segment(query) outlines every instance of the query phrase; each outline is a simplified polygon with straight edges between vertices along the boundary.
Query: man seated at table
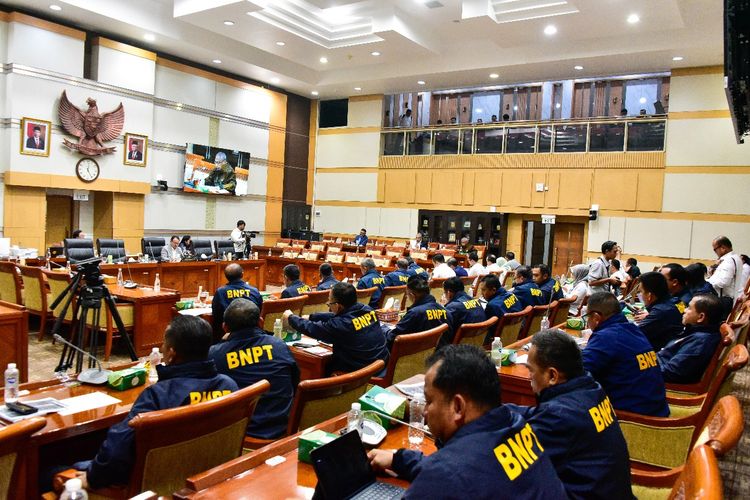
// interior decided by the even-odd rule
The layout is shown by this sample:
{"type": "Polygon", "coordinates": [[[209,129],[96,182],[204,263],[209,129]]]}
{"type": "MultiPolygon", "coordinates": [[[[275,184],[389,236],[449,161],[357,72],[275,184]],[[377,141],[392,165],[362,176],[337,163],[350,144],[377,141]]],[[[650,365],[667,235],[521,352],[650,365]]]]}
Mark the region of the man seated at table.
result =
{"type": "Polygon", "coordinates": [[[324,263],[319,266],[320,281],[316,287],[316,290],[320,291],[325,290],[330,290],[335,284],[339,282],[333,274],[333,269],[330,263],[324,263]]]}
{"type": "Polygon", "coordinates": [[[722,309],[721,303],[718,297],[712,294],[703,294],[693,297],[683,315],[684,331],[657,353],[660,368],[665,382],[684,384],[696,383],[702,378],[721,339],[720,329],[722,309]]]}
{"type": "Polygon", "coordinates": [[[367,234],[366,228],[362,228],[359,234],[355,237],[354,242],[355,246],[366,246],[369,240],[367,234]]]}
{"type": "Polygon", "coordinates": [[[184,254],[182,248],[179,247],[180,238],[174,234],[170,239],[169,243],[163,247],[161,251],[160,258],[162,262],[180,262],[183,258],[184,254]]]}
{"type": "Polygon", "coordinates": [[[508,270],[515,271],[521,264],[516,260],[514,251],[507,251],[506,256],[507,261],[503,267],[508,270]]]}
{"type": "Polygon", "coordinates": [[[427,271],[417,264],[411,257],[406,257],[407,261],[409,264],[407,270],[409,277],[417,275],[422,276],[426,279],[428,275],[427,271]]]}
{"type": "Polygon", "coordinates": [[[357,302],[356,290],[352,284],[340,282],[335,284],[331,290],[328,306],[330,313],[314,313],[307,319],[294,315],[289,309],[283,313],[284,322],[296,330],[318,340],[332,344],[333,354],[327,371],[352,372],[364,367],[379,359],[387,363],[389,354],[386,344],[386,340],[374,310],[368,306],[357,302]]]}
{"type": "Polygon", "coordinates": [[[467,254],[476,251],[474,246],[471,244],[468,236],[465,236],[460,239],[460,241],[458,249],[458,253],[463,254],[467,254]]]}
{"type": "Polygon", "coordinates": [[[361,261],[360,267],[362,272],[362,277],[358,280],[357,289],[361,290],[375,287],[376,288],[371,297],[369,303],[370,307],[377,308],[383,289],[385,286],[385,279],[376,269],[375,261],[371,258],[366,258],[361,261]]]}
{"type": "Polygon", "coordinates": [[[480,323],[486,320],[484,311],[478,299],[471,298],[465,291],[463,282],[457,276],[446,280],[443,284],[444,295],[447,302],[444,306],[448,313],[450,320],[450,330],[443,335],[439,341],[438,346],[451,343],[459,327],[464,324],[480,323]]]}
{"type": "Polygon", "coordinates": [[[693,296],[706,293],[715,295],[718,293],[709,282],[705,280],[707,273],[707,268],[704,263],[697,262],[699,263],[693,263],[685,267],[687,278],[687,284],[690,294],[693,296]]]}
{"type": "MultiPolygon", "coordinates": [[[[492,317],[497,317],[499,322],[504,314],[522,311],[525,307],[514,293],[507,291],[501,284],[498,276],[490,274],[482,278],[482,286],[480,289],[484,298],[487,302],[485,309],[485,319],[489,319],[492,317]]],[[[495,335],[498,322],[495,326],[490,329],[485,340],[485,343],[495,335]]]]}
{"type": "Polygon", "coordinates": [[[447,260],[447,264],[454,272],[457,277],[468,277],[468,271],[464,267],[460,266],[457,259],[452,257],[447,260]]]}
{"type": "Polygon", "coordinates": [[[665,277],[672,302],[677,308],[680,313],[684,313],[693,296],[687,286],[687,273],[682,265],[675,263],[668,263],[660,268],[659,271],[665,277]]]}
{"type": "Polygon", "coordinates": [[[530,306],[544,305],[548,304],[544,300],[544,294],[533,280],[533,274],[531,269],[527,266],[520,266],[516,269],[513,283],[514,285],[512,290],[520,302],[523,308],[530,306]]]}
{"type": "Polygon", "coordinates": [[[487,274],[487,272],[485,268],[482,264],[476,252],[470,252],[467,257],[469,264],[468,276],[474,277],[481,276],[487,274]]]}
{"type": "Polygon", "coordinates": [[[432,256],[432,260],[434,267],[432,274],[432,279],[443,279],[452,277],[456,277],[455,271],[447,265],[445,261],[445,257],[440,253],[437,253],[432,256]]]}
{"type": "Polygon", "coordinates": [[[658,272],[648,272],[641,275],[641,293],[647,310],[637,313],[634,317],[640,329],[657,352],[678,335],[683,329],[681,314],[671,299],[665,277],[658,272]]]}
{"type": "Polygon", "coordinates": [[[426,249],[428,246],[427,241],[424,240],[421,232],[418,232],[416,235],[414,240],[410,240],[409,245],[410,250],[417,250],[426,249]]]}
{"type": "Polygon", "coordinates": [[[503,270],[497,262],[497,257],[490,253],[487,257],[487,261],[486,272],[489,273],[501,273],[503,270]]]}
{"type": "Polygon", "coordinates": [[[284,284],[285,288],[281,293],[281,299],[296,297],[311,291],[310,287],[300,280],[300,270],[298,266],[294,264],[288,264],[283,268],[284,284]]]}
{"type": "Polygon", "coordinates": [[[128,483],[134,459],[135,434],[128,422],[141,413],[195,404],[222,396],[237,390],[238,386],[230,377],[218,373],[213,361],[207,358],[212,341],[211,326],[200,317],[179,315],[172,319],[164,334],[164,342],[161,349],[164,364],[156,366],[159,381],[143,390],[136,400],[126,418],[108,429],[106,438],[94,459],[75,464],[74,468],[84,472],[84,483],[95,489],[128,483]]]}
{"type": "Polygon", "coordinates": [[[447,345],[428,357],[425,378],[425,421],[438,446],[438,451],[426,457],[421,452],[402,448],[396,451],[375,449],[368,453],[371,465],[377,472],[392,471],[411,483],[403,498],[464,498],[469,499],[524,498],[566,499],[563,485],[556,474],[545,449],[531,426],[516,413],[500,403],[500,384],[495,367],[482,349],[472,345],[447,345]]]}
{"type": "Polygon", "coordinates": [[[413,276],[408,279],[406,293],[408,298],[412,301],[412,305],[408,307],[405,315],[387,335],[388,339],[388,348],[390,349],[395,339],[399,335],[421,332],[435,328],[445,323],[451,324],[446,309],[436,301],[435,297],[431,295],[428,282],[423,276],[413,276]]]}
{"type": "Polygon", "coordinates": [[[225,311],[223,327],[228,334],[226,340],[211,347],[209,351],[209,358],[213,360],[218,371],[232,378],[241,389],[264,379],[270,383],[270,390],[262,395],[257,405],[247,429],[247,434],[253,437],[264,439],[280,438],[286,430],[295,389],[299,380],[299,371],[294,357],[285,342],[269,334],[259,327],[260,309],[250,300],[241,298],[232,302],[225,311]]]}
{"type": "Polygon", "coordinates": [[[403,257],[396,260],[396,269],[385,276],[385,287],[401,286],[405,285],[409,278],[408,267],[409,269],[409,262],[403,257]]]}
{"type": "Polygon", "coordinates": [[[252,302],[260,309],[262,306],[263,300],[258,289],[250,285],[243,280],[243,269],[238,263],[231,263],[224,268],[224,273],[227,280],[227,284],[218,288],[215,292],[212,299],[212,315],[214,330],[214,337],[216,341],[223,335],[222,330],[224,312],[232,301],[239,298],[244,298],[248,299],[252,302]]]}
{"type": "Polygon", "coordinates": [[[669,416],[669,408],[667,404],[665,386],[654,350],[640,329],[626,319],[615,296],[608,292],[596,292],[590,296],[587,308],[588,325],[593,332],[583,353],[584,368],[600,383],[615,409],[661,417],[669,416]]]}
{"type": "Polygon", "coordinates": [[[532,267],[532,278],[534,282],[542,292],[543,303],[546,305],[550,303],[554,300],[558,300],[564,298],[564,293],[560,284],[559,281],[552,277],[549,267],[544,264],[537,264],[532,267]]]}
{"type": "Polygon", "coordinates": [[[581,351],[571,336],[560,330],[547,329],[535,334],[532,338],[526,364],[529,370],[532,389],[537,396],[538,406],[526,407],[509,404],[510,409],[521,414],[531,426],[552,462],[570,498],[611,500],[620,499],[632,499],[629,459],[627,446],[610,401],[601,386],[584,370],[581,351]]]}

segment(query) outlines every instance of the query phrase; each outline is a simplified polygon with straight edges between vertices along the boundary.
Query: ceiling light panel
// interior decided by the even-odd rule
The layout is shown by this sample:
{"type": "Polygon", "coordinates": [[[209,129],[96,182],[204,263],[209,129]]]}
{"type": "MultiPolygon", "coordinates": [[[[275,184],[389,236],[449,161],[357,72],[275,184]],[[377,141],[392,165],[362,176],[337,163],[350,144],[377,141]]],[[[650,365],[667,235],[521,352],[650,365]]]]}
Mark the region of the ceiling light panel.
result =
{"type": "Polygon", "coordinates": [[[504,23],[515,22],[578,13],[579,9],[570,0],[489,0],[489,15],[497,24],[504,23]]]}

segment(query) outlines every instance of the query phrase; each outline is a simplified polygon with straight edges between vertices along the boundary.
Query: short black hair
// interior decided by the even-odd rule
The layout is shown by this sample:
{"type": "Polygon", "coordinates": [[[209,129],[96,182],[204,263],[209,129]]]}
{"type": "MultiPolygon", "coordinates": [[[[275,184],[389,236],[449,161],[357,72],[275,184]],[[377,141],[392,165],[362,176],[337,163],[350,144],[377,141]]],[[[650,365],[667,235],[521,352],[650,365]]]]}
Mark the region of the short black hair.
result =
{"type": "Polygon", "coordinates": [[[324,263],[319,266],[319,272],[321,276],[327,277],[332,275],[333,271],[333,270],[332,266],[328,263],[324,263]]]}
{"type": "Polygon", "coordinates": [[[442,263],[440,264],[445,263],[445,259],[443,255],[440,253],[436,253],[432,256],[432,260],[433,262],[442,263]]]}
{"type": "Polygon", "coordinates": [[[495,255],[491,254],[488,255],[487,255],[486,259],[488,263],[496,263],[497,259],[497,258],[495,255]]]}
{"type": "Polygon", "coordinates": [[[453,268],[458,267],[459,264],[457,259],[453,257],[452,257],[447,260],[447,264],[451,267],[453,268]]]}
{"type": "Polygon", "coordinates": [[[538,264],[534,265],[532,269],[539,269],[540,273],[544,276],[545,275],[549,277],[551,272],[549,267],[548,265],[539,263],[541,264],[538,264]]]}
{"type": "Polygon", "coordinates": [[[245,225],[245,221],[243,220],[238,220],[236,225],[237,225],[238,228],[241,225],[245,225]]]}
{"type": "Polygon", "coordinates": [[[235,263],[230,263],[232,264],[227,265],[224,271],[225,276],[228,281],[234,281],[243,278],[243,268],[239,264],[235,263]]]}
{"type": "Polygon", "coordinates": [[[343,282],[337,282],[331,289],[333,299],[345,308],[348,308],[357,303],[357,295],[356,290],[353,285],[343,282]]]}
{"type": "Polygon", "coordinates": [[[699,294],[694,297],[695,301],[694,305],[696,312],[705,314],[706,316],[708,325],[718,325],[724,320],[723,307],[721,301],[715,294],[699,294]]]}
{"type": "Polygon", "coordinates": [[[234,332],[240,330],[257,326],[260,318],[260,310],[256,304],[249,300],[244,298],[237,298],[232,301],[224,312],[223,322],[226,324],[230,332],[234,332]]]}
{"type": "Polygon", "coordinates": [[[610,251],[618,245],[615,241],[608,240],[601,244],[601,253],[606,253],[610,251]]]}
{"type": "Polygon", "coordinates": [[[561,330],[557,329],[545,329],[533,335],[531,342],[536,349],[535,353],[537,362],[544,368],[556,368],[568,380],[581,376],[585,373],[582,359],[581,350],[572,337],[561,330]]]}
{"type": "Polygon", "coordinates": [[[400,258],[396,261],[396,265],[398,269],[405,270],[407,269],[409,265],[409,261],[404,258],[400,258]]]}
{"type": "Polygon", "coordinates": [[[375,269],[376,265],[373,259],[368,257],[363,259],[362,260],[360,264],[363,267],[369,270],[371,269],[375,269]]]}
{"type": "Polygon", "coordinates": [[[172,235],[170,238],[170,242],[176,239],[177,239],[179,243],[180,240],[180,237],[176,235],[172,235]]]}
{"type": "Polygon", "coordinates": [[[637,265],[637,261],[636,259],[631,257],[632,258],[628,258],[626,262],[629,266],[632,266],[637,265]]]}
{"type": "Polygon", "coordinates": [[[641,287],[646,291],[652,293],[657,296],[657,301],[669,296],[669,292],[666,277],[659,272],[651,271],[640,275],[641,287]]]}
{"type": "Polygon", "coordinates": [[[82,230],[81,229],[77,229],[73,231],[71,237],[74,238],[74,239],[79,237],[82,232],[82,230]]]}
{"type": "Polygon", "coordinates": [[[484,276],[481,281],[484,285],[485,289],[493,289],[498,290],[502,287],[498,276],[494,274],[489,274],[484,276]]]}
{"type": "Polygon", "coordinates": [[[621,266],[620,261],[617,259],[612,259],[611,264],[616,270],[619,270],[621,266]]]}
{"type": "Polygon", "coordinates": [[[297,281],[300,277],[300,270],[298,266],[294,264],[287,264],[283,269],[283,275],[293,281],[297,281]]]}
{"type": "Polygon", "coordinates": [[[182,357],[184,361],[202,361],[207,359],[209,349],[213,340],[212,329],[209,323],[203,319],[196,316],[178,315],[172,319],[164,334],[165,343],[171,347],[182,357]]]}
{"type": "Polygon", "coordinates": [[[362,229],[359,231],[364,232],[366,233],[367,232],[365,228],[361,228],[362,229]]]}
{"type": "Polygon", "coordinates": [[[516,268],[515,272],[515,276],[518,277],[522,277],[526,280],[528,280],[532,279],[532,274],[531,269],[527,266],[520,266],[516,268]]]}
{"type": "Polygon", "coordinates": [[[424,276],[420,275],[414,275],[408,278],[407,284],[407,288],[413,292],[420,293],[429,293],[429,287],[428,280],[424,276]]]}
{"type": "Polygon", "coordinates": [[[719,236],[713,241],[715,241],[717,245],[723,246],[727,248],[732,248],[732,244],[728,237],[724,236],[719,236]]]}
{"type": "Polygon", "coordinates": [[[588,301],[587,310],[589,313],[598,312],[606,317],[611,316],[621,311],[619,302],[613,294],[608,292],[595,292],[590,296],[588,301]]]}
{"type": "Polygon", "coordinates": [[[697,287],[703,285],[705,282],[705,277],[707,273],[707,268],[704,264],[700,262],[696,262],[689,265],[685,267],[685,271],[687,276],[687,287],[692,288],[697,287]]]}
{"type": "Polygon", "coordinates": [[[678,281],[683,287],[687,284],[687,273],[682,265],[675,263],[669,263],[661,267],[669,270],[669,279],[674,279],[678,281]]]}
{"type": "Polygon", "coordinates": [[[515,258],[515,253],[511,251],[506,252],[506,256],[505,254],[507,260],[514,260],[515,258]]]}
{"type": "Polygon", "coordinates": [[[460,292],[464,290],[464,285],[460,278],[456,277],[449,277],[443,284],[443,289],[451,292],[456,293],[460,292]]]}
{"type": "Polygon", "coordinates": [[[41,129],[40,126],[36,125],[33,127],[33,131],[40,131],[41,133],[41,129]]]}
{"type": "Polygon", "coordinates": [[[502,117],[503,121],[510,121],[510,115],[506,113],[507,114],[503,114],[502,117]]]}
{"type": "Polygon", "coordinates": [[[468,254],[468,259],[473,261],[477,262],[479,261],[478,254],[476,251],[473,251],[468,254]]]}
{"type": "Polygon", "coordinates": [[[457,394],[461,394],[482,408],[494,408],[500,404],[501,389],[497,369],[491,361],[484,350],[475,345],[463,344],[454,345],[450,344],[441,348],[427,358],[426,365],[428,369],[439,363],[433,381],[433,386],[439,390],[447,398],[451,398],[457,394]]]}

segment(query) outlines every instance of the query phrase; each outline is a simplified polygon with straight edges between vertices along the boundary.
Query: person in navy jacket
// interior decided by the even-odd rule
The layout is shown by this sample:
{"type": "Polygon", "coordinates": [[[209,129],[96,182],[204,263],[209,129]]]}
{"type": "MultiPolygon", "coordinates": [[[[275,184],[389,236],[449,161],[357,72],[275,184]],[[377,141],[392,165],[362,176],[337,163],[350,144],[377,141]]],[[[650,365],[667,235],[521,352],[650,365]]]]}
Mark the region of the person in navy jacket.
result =
{"type": "Polygon", "coordinates": [[[523,307],[529,306],[548,305],[544,300],[544,294],[533,280],[532,270],[527,266],[520,266],[516,269],[513,283],[514,285],[512,290],[513,294],[517,297],[523,307]]]}
{"type": "Polygon", "coordinates": [[[407,284],[409,277],[408,271],[409,263],[405,258],[399,258],[396,262],[396,270],[389,273],[385,276],[385,287],[402,286],[407,284]]]}
{"type": "Polygon", "coordinates": [[[683,314],[689,303],[692,298],[692,294],[687,285],[687,273],[682,265],[675,263],[670,263],[661,267],[659,271],[666,279],[672,303],[674,303],[680,313],[683,314]]]}
{"type": "Polygon", "coordinates": [[[531,426],[551,460],[570,498],[577,499],[600,499],[605,500],[632,499],[628,448],[609,398],[599,384],[584,370],[581,352],[573,338],[561,330],[547,329],[535,334],[532,338],[526,364],[529,369],[532,389],[537,396],[538,404],[534,407],[525,407],[507,404],[509,408],[521,414],[531,426]]]}
{"type": "Polygon", "coordinates": [[[331,312],[311,314],[308,320],[295,315],[290,311],[285,311],[283,315],[284,322],[290,325],[296,330],[314,338],[333,345],[333,353],[328,372],[336,371],[351,372],[364,367],[380,359],[387,364],[389,352],[386,346],[386,340],[374,310],[368,306],[357,302],[356,290],[352,284],[340,282],[335,284],[331,290],[328,306],[331,312]]]}
{"type": "Polygon", "coordinates": [[[397,451],[376,449],[369,452],[370,463],[376,472],[392,471],[411,483],[403,498],[408,499],[449,498],[464,498],[473,500],[507,498],[522,499],[566,499],[563,484],[557,476],[544,445],[531,426],[519,415],[500,403],[500,384],[495,367],[482,349],[473,345],[449,345],[440,349],[427,360],[428,369],[425,376],[425,420],[439,450],[426,457],[421,452],[402,448],[397,451]]]}
{"type": "Polygon", "coordinates": [[[354,242],[355,246],[366,246],[369,240],[366,234],[366,229],[362,228],[359,234],[355,237],[354,242]]]}
{"type": "Polygon", "coordinates": [[[704,263],[694,263],[684,267],[687,275],[687,285],[690,292],[693,296],[706,293],[710,294],[717,295],[716,291],[710,283],[705,280],[705,276],[707,275],[707,269],[704,263]]]}
{"type": "Polygon", "coordinates": [[[407,257],[407,262],[409,263],[407,271],[409,277],[416,275],[423,276],[426,280],[428,276],[427,271],[417,264],[411,257],[407,257]]]}
{"type": "Polygon", "coordinates": [[[357,285],[357,289],[366,289],[376,287],[370,299],[369,304],[373,309],[377,308],[382,294],[382,291],[385,286],[385,279],[376,269],[375,261],[371,258],[366,258],[361,261],[360,267],[363,274],[359,280],[357,285]]]}
{"type": "Polygon", "coordinates": [[[74,464],[75,468],[85,472],[84,483],[95,489],[128,483],[134,460],[135,435],[133,430],[128,424],[133,418],[142,413],[190,405],[217,398],[237,390],[237,384],[228,376],[218,373],[213,361],[207,358],[212,341],[211,325],[199,317],[179,315],[172,320],[164,333],[163,364],[156,366],[159,381],[143,390],[131,408],[125,419],[109,428],[106,438],[94,459],[74,464]]]}
{"type": "Polygon", "coordinates": [[[224,273],[227,280],[227,284],[218,288],[215,292],[212,299],[212,315],[214,331],[214,339],[217,340],[223,335],[222,325],[224,312],[231,302],[238,298],[246,298],[253,302],[260,309],[262,306],[263,300],[258,289],[250,285],[243,280],[243,269],[238,263],[231,263],[225,267],[224,273]]]}
{"type": "Polygon", "coordinates": [[[564,293],[560,284],[557,280],[552,277],[549,267],[544,264],[537,264],[532,267],[532,277],[534,282],[542,292],[543,304],[546,305],[555,300],[558,300],[564,298],[564,293]]]}
{"type": "Polygon", "coordinates": [[[457,277],[468,277],[468,270],[463,267],[459,265],[458,260],[452,257],[447,260],[448,266],[453,269],[457,277]]]}
{"type": "Polygon", "coordinates": [[[430,289],[427,280],[420,276],[412,276],[407,283],[407,295],[412,302],[406,313],[393,329],[388,332],[388,348],[391,349],[395,336],[426,331],[446,323],[450,325],[451,321],[445,308],[436,301],[435,297],[430,294],[430,289]]]}
{"type": "Polygon", "coordinates": [[[447,301],[445,308],[448,312],[450,320],[450,330],[443,335],[438,343],[438,347],[447,344],[452,343],[456,332],[461,325],[465,324],[480,323],[486,321],[485,313],[478,299],[471,298],[465,291],[463,282],[458,277],[449,278],[443,283],[444,295],[447,301]]]}
{"type": "Polygon", "coordinates": [[[608,292],[596,292],[589,297],[587,313],[589,326],[593,332],[583,353],[584,367],[603,388],[615,409],[660,417],[669,416],[665,387],[656,355],[648,340],[637,326],[627,321],[615,296],[608,292]]]}
{"type": "MultiPolygon", "coordinates": [[[[491,274],[482,278],[482,286],[481,291],[487,303],[485,307],[485,320],[496,316],[500,320],[504,314],[518,312],[522,311],[525,307],[514,293],[506,291],[500,284],[499,278],[495,275],[491,274]]],[[[488,332],[484,343],[487,344],[495,335],[497,327],[497,322],[488,332]]]]}
{"type": "Polygon", "coordinates": [[[667,282],[664,276],[658,272],[648,272],[641,275],[641,284],[642,296],[648,312],[641,312],[635,315],[636,322],[643,333],[657,352],[683,331],[682,316],[677,307],[673,302],[668,290],[667,282]]]}
{"type": "Polygon", "coordinates": [[[330,290],[335,284],[339,282],[333,275],[333,270],[332,266],[328,263],[324,263],[319,266],[319,272],[321,279],[317,286],[316,285],[316,290],[320,291],[325,290],[330,290]]]}
{"type": "Polygon", "coordinates": [[[702,378],[721,340],[720,327],[722,311],[722,303],[715,294],[704,294],[693,297],[683,315],[684,331],[657,353],[659,363],[665,382],[684,384],[696,383],[702,378]]]}
{"type": "Polygon", "coordinates": [[[283,299],[296,297],[311,291],[310,287],[300,280],[300,271],[298,266],[294,264],[290,264],[283,267],[284,283],[285,288],[282,290],[281,297],[283,299]]]}
{"type": "Polygon", "coordinates": [[[213,345],[209,351],[209,358],[213,360],[218,371],[232,378],[241,389],[264,379],[270,383],[270,390],[262,395],[257,405],[247,429],[247,434],[256,438],[271,439],[280,437],[285,433],[296,387],[299,380],[299,371],[294,357],[285,342],[269,334],[259,327],[260,310],[254,303],[246,299],[236,299],[226,310],[224,316],[224,328],[228,333],[227,339],[221,343],[213,345]]]}

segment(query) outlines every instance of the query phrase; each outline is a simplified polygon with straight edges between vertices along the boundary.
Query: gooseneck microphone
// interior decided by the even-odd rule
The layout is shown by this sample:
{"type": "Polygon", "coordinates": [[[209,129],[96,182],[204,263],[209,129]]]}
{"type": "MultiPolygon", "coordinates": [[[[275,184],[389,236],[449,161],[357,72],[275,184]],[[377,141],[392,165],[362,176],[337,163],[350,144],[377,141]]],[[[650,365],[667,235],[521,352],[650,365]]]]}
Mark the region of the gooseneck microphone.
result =
{"type": "Polygon", "coordinates": [[[63,337],[58,334],[53,334],[54,339],[83,354],[94,360],[99,368],[90,368],[81,371],[77,378],[81,382],[96,385],[101,385],[107,382],[108,378],[112,371],[102,369],[99,359],[82,349],[64,339],[63,337]]]}

